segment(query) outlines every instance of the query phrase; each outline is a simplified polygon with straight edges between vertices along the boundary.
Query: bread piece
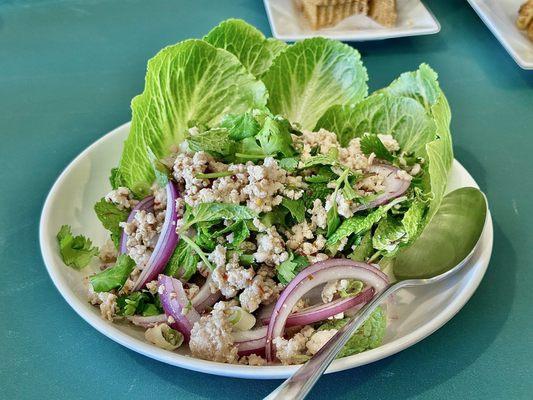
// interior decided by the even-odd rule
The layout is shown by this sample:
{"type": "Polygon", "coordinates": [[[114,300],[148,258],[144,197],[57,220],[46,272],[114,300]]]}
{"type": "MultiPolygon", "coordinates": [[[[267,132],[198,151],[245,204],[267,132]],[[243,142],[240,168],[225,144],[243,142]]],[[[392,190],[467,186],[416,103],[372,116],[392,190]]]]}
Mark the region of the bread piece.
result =
{"type": "Polygon", "coordinates": [[[369,16],[373,19],[378,23],[386,27],[392,27],[396,25],[397,15],[396,0],[369,0],[369,16]]]}
{"type": "Polygon", "coordinates": [[[342,20],[354,14],[360,14],[367,15],[368,11],[368,0],[296,0],[297,5],[309,22],[313,30],[316,30],[324,27],[333,26],[342,20]]]}
{"type": "Polygon", "coordinates": [[[533,0],[529,0],[520,6],[519,15],[516,22],[517,27],[521,30],[525,31],[531,41],[533,41],[533,0]]]}

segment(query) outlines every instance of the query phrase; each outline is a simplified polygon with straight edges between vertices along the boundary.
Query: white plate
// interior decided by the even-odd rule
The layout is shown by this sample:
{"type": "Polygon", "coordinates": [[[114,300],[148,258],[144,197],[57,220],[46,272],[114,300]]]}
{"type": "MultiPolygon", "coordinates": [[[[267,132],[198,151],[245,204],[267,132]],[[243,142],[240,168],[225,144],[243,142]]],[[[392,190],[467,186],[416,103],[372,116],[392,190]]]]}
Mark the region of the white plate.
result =
{"type": "MultiPolygon", "coordinates": [[[[47,269],[58,290],[75,311],[92,326],[111,339],[137,352],[166,363],[197,371],[225,376],[267,379],[288,377],[297,367],[287,366],[252,367],[241,365],[231,365],[201,360],[187,356],[186,348],[177,353],[163,350],[145,342],[142,329],[126,324],[114,324],[102,319],[98,309],[87,302],[86,291],[82,282],[83,277],[97,270],[96,262],[82,272],[76,271],[64,265],[58,253],[56,235],[62,223],[71,225],[74,233],[85,233],[98,245],[108,236],[94,214],[93,206],[109,189],[108,177],[110,169],[118,164],[123,142],[129,131],[129,123],[116,129],[95,142],[79,155],[62,173],[53,186],[45,202],[40,223],[40,246],[47,269]]],[[[403,290],[398,293],[396,303],[388,308],[388,314],[392,318],[383,345],[378,348],[359,354],[334,361],[327,372],[341,371],[378,360],[396,353],[418,342],[439,328],[463,307],[478,286],[486,270],[490,258],[493,238],[492,221],[489,215],[480,244],[466,269],[459,275],[445,282],[431,286],[403,290]]],[[[477,186],[474,180],[459,163],[455,160],[448,185],[449,190],[464,186],[477,186]]]]}
{"type": "Polygon", "coordinates": [[[273,36],[283,41],[295,41],[318,36],[345,41],[361,41],[378,40],[398,37],[424,35],[438,33],[440,29],[440,24],[429,10],[418,0],[403,0],[398,3],[398,18],[397,25],[391,28],[383,27],[368,17],[361,15],[354,15],[342,21],[335,26],[318,30],[312,30],[309,24],[295,5],[293,0],[264,0],[264,2],[273,36]]]}
{"type": "Polygon", "coordinates": [[[468,0],[471,5],[483,21],[520,67],[524,69],[533,69],[533,43],[527,38],[526,34],[518,29],[515,24],[518,14],[519,7],[526,0],[468,0]]]}

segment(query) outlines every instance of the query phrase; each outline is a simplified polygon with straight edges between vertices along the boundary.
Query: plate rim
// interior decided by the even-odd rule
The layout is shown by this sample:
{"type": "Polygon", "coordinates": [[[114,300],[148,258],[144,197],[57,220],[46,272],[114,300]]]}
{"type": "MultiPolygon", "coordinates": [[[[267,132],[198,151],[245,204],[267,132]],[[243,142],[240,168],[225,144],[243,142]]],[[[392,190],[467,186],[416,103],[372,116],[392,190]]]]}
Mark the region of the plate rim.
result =
{"type": "Polygon", "coordinates": [[[498,24],[493,20],[483,11],[478,0],[467,0],[470,5],[474,10],[478,16],[489,30],[515,62],[518,66],[525,70],[533,70],[533,59],[529,61],[522,57],[504,36],[498,27],[498,24]]]}
{"type": "MultiPolygon", "coordinates": [[[[108,338],[131,350],[156,360],[175,366],[199,372],[229,377],[253,379],[283,379],[295,372],[298,366],[273,366],[253,367],[245,365],[227,364],[204,360],[164,350],[134,337],[118,329],[117,325],[105,320],[90,310],[86,302],[80,300],[68,285],[65,278],[61,276],[60,269],[55,267],[52,252],[56,246],[45,233],[50,222],[47,217],[53,205],[53,201],[62,183],[79,162],[90,154],[94,148],[114,135],[120,135],[123,130],[129,130],[131,122],[126,122],[96,140],[75,157],[64,169],[55,180],[46,197],[39,221],[39,241],[43,262],[56,289],[75,312],[92,327],[108,338]]],[[[473,275],[462,290],[461,294],[457,296],[433,319],[406,335],[380,347],[334,361],[325,373],[338,372],[374,362],[395,354],[419,342],[440,328],[462,309],[475,292],[485,274],[492,254],[493,238],[493,225],[489,208],[487,222],[483,236],[487,235],[487,243],[479,249],[480,254],[471,263],[471,268],[477,268],[473,275]]],[[[468,172],[458,161],[454,160],[458,166],[468,172]]]]}
{"type": "Polygon", "coordinates": [[[280,40],[288,42],[294,42],[314,37],[323,37],[346,42],[361,42],[383,40],[406,37],[411,37],[438,34],[441,30],[441,24],[428,6],[423,1],[419,1],[431,18],[434,25],[433,27],[423,28],[416,30],[408,30],[401,33],[387,33],[386,31],[373,37],[358,38],[356,32],[353,34],[334,36],[317,34],[315,35],[308,35],[304,34],[300,35],[285,35],[279,34],[277,30],[274,16],[272,15],[271,4],[271,0],[263,0],[270,28],[271,28],[272,36],[280,40]]]}

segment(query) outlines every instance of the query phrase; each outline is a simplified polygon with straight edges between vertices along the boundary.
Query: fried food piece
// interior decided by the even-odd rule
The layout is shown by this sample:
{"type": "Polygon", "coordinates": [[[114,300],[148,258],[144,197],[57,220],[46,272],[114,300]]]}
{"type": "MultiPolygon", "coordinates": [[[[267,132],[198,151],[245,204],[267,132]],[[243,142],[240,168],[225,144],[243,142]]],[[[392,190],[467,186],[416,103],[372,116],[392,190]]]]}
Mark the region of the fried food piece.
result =
{"type": "Polygon", "coordinates": [[[345,18],[355,14],[360,14],[367,15],[368,11],[368,0],[295,0],[298,7],[302,12],[314,30],[335,25],[345,18]]]}
{"type": "Polygon", "coordinates": [[[519,15],[516,22],[517,27],[521,30],[525,31],[531,41],[533,41],[533,0],[529,0],[520,6],[519,15]]]}
{"type": "Polygon", "coordinates": [[[369,16],[373,19],[378,23],[386,27],[392,27],[396,25],[397,17],[396,0],[369,0],[369,16]]]}

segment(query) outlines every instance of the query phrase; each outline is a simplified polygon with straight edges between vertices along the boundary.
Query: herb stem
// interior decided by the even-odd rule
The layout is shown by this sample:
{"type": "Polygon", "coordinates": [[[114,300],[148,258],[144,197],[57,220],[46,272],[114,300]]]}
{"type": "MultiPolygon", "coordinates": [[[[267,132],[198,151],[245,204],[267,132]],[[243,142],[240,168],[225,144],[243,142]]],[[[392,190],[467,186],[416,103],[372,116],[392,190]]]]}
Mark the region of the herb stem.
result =
{"type": "Polygon", "coordinates": [[[235,155],[237,158],[250,159],[263,159],[267,157],[266,155],[258,155],[239,153],[235,153],[235,155]]]}
{"type": "Polygon", "coordinates": [[[215,269],[205,255],[205,254],[197,244],[188,237],[184,235],[180,235],[180,240],[184,240],[198,255],[210,270],[214,270],[215,269]]]}
{"type": "Polygon", "coordinates": [[[234,173],[229,171],[222,171],[220,172],[206,173],[202,173],[195,175],[195,178],[202,179],[207,179],[223,177],[234,175],[234,173]]]}

